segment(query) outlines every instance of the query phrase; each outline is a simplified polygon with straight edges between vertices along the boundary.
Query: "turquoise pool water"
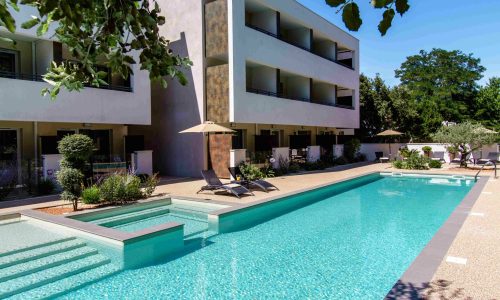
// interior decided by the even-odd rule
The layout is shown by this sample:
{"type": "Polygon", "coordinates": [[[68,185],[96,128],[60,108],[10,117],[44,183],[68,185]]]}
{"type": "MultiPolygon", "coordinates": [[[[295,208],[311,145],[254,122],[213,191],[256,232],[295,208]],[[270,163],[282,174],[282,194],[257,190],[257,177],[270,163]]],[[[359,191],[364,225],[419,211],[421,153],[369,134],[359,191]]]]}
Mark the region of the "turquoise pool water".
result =
{"type": "Polygon", "coordinates": [[[452,179],[381,177],[376,181],[339,193],[334,186],[318,191],[297,195],[307,201],[312,197],[322,196],[317,202],[244,230],[211,236],[202,240],[200,246],[192,248],[174,258],[137,269],[124,271],[66,295],[65,299],[382,299],[447,218],[473,185],[472,181],[452,179]]]}

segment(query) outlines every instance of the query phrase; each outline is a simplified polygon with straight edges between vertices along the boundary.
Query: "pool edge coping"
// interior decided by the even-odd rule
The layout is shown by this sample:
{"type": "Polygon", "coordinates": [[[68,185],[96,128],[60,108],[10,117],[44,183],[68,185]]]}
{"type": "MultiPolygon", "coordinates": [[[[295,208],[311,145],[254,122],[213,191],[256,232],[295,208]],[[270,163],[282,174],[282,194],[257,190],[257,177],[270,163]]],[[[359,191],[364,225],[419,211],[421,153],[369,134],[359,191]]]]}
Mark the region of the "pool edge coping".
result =
{"type": "Polygon", "coordinates": [[[422,250],[393,286],[384,299],[421,299],[425,291],[428,287],[451,246],[470,213],[471,209],[479,198],[491,176],[483,175],[477,181],[471,189],[460,202],[422,250]]]}
{"type": "Polygon", "coordinates": [[[176,222],[170,222],[148,228],[132,233],[120,231],[112,228],[103,227],[98,225],[60,216],[52,215],[40,211],[32,210],[25,210],[18,213],[23,216],[41,221],[46,222],[65,227],[107,239],[120,242],[126,245],[142,240],[146,238],[178,230],[183,230],[184,225],[176,222]]]}
{"type": "MultiPolygon", "coordinates": [[[[217,217],[230,215],[232,214],[263,205],[269,202],[280,201],[285,200],[285,198],[303,193],[333,185],[355,179],[380,173],[380,171],[372,171],[340,179],[317,185],[296,190],[282,194],[272,196],[252,202],[248,203],[243,203],[236,206],[225,208],[211,212],[207,215],[217,217]]],[[[174,195],[171,196],[174,197],[174,195]]]]}

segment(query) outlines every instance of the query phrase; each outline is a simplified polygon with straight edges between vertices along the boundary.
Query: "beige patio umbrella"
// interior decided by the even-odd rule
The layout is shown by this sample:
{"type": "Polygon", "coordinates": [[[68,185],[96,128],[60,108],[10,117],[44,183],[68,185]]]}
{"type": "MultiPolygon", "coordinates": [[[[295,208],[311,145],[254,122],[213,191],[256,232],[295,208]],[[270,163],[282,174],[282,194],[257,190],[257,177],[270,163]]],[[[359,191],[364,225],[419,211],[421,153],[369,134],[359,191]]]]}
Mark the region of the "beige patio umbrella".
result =
{"type": "Polygon", "coordinates": [[[234,133],[235,131],[233,130],[217,124],[211,121],[206,121],[203,123],[184,130],[183,130],[178,133],[202,133],[207,135],[207,140],[208,162],[208,168],[211,168],[210,149],[209,147],[210,143],[210,139],[209,137],[210,133],[219,134],[234,133]]]}
{"type": "Polygon", "coordinates": [[[231,133],[235,132],[234,130],[227,128],[210,121],[207,121],[203,123],[184,130],[179,132],[180,133],[208,133],[206,134],[213,133],[231,133]]]}
{"type": "MultiPolygon", "coordinates": [[[[388,130],[386,130],[377,134],[377,136],[398,136],[403,135],[403,133],[390,129],[388,130]]],[[[392,154],[391,149],[391,144],[389,140],[389,158],[390,158],[392,154]]]]}

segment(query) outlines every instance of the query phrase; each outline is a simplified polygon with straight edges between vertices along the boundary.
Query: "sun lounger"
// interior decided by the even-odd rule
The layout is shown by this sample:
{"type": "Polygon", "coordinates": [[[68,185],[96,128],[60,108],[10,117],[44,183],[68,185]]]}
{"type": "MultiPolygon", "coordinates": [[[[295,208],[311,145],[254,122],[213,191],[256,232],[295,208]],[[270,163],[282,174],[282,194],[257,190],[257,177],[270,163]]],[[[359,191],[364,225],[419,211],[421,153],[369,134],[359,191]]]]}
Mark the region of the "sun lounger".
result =
{"type": "Polygon", "coordinates": [[[232,183],[230,184],[223,184],[217,176],[213,170],[203,170],[201,173],[207,184],[200,189],[197,193],[204,191],[211,191],[224,190],[234,195],[239,198],[244,194],[249,194],[253,195],[254,194],[247,189],[239,184],[232,183]]]}
{"type": "Polygon", "coordinates": [[[381,163],[385,163],[390,161],[391,160],[387,157],[385,157],[383,152],[375,152],[376,160],[377,160],[381,163]]]}
{"type": "Polygon", "coordinates": [[[262,179],[253,180],[249,180],[243,175],[238,167],[230,167],[229,170],[230,173],[235,180],[234,183],[237,183],[250,188],[257,188],[262,190],[263,191],[268,192],[271,190],[279,190],[276,186],[262,179]],[[238,176],[240,176],[241,180],[236,180],[238,176]]]}
{"type": "Polygon", "coordinates": [[[479,164],[484,164],[490,161],[497,163],[500,162],[499,159],[499,152],[489,152],[487,158],[483,159],[483,158],[477,160],[476,163],[479,164]]]}
{"type": "Polygon", "coordinates": [[[444,156],[445,156],[445,152],[443,151],[435,151],[437,152],[433,152],[433,158],[432,156],[431,160],[435,160],[443,162],[445,161],[444,156]]]}

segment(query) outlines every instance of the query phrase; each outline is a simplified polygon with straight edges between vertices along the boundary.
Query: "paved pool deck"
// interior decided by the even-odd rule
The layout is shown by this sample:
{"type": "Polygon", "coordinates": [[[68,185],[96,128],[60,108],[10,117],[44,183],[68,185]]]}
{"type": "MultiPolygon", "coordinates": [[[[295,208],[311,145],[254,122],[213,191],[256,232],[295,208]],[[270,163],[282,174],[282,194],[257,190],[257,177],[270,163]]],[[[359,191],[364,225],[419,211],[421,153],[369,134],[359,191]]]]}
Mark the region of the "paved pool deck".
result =
{"type": "MultiPolygon", "coordinates": [[[[435,273],[430,286],[425,293],[429,299],[500,299],[500,232],[500,179],[493,179],[493,172],[489,170],[484,170],[481,175],[491,176],[475,203],[435,273]]],[[[205,184],[203,180],[186,178],[180,181],[171,181],[157,187],[156,193],[162,193],[183,198],[193,198],[197,201],[228,204],[234,206],[246,205],[287,194],[297,191],[364,174],[383,171],[391,172],[400,171],[392,168],[390,164],[367,164],[353,167],[342,167],[320,172],[299,174],[270,178],[269,181],[276,185],[280,190],[267,193],[259,191],[254,191],[255,196],[245,196],[240,199],[223,193],[204,192],[196,194],[200,187],[205,184]]],[[[414,173],[475,175],[478,170],[466,170],[446,165],[444,169],[435,169],[428,171],[408,171],[414,173]]],[[[61,201],[57,200],[52,202],[31,204],[23,206],[6,208],[0,208],[0,214],[21,210],[57,205],[62,205],[61,201]]],[[[413,293],[412,288],[408,287],[404,298],[410,298],[413,293]]]]}

